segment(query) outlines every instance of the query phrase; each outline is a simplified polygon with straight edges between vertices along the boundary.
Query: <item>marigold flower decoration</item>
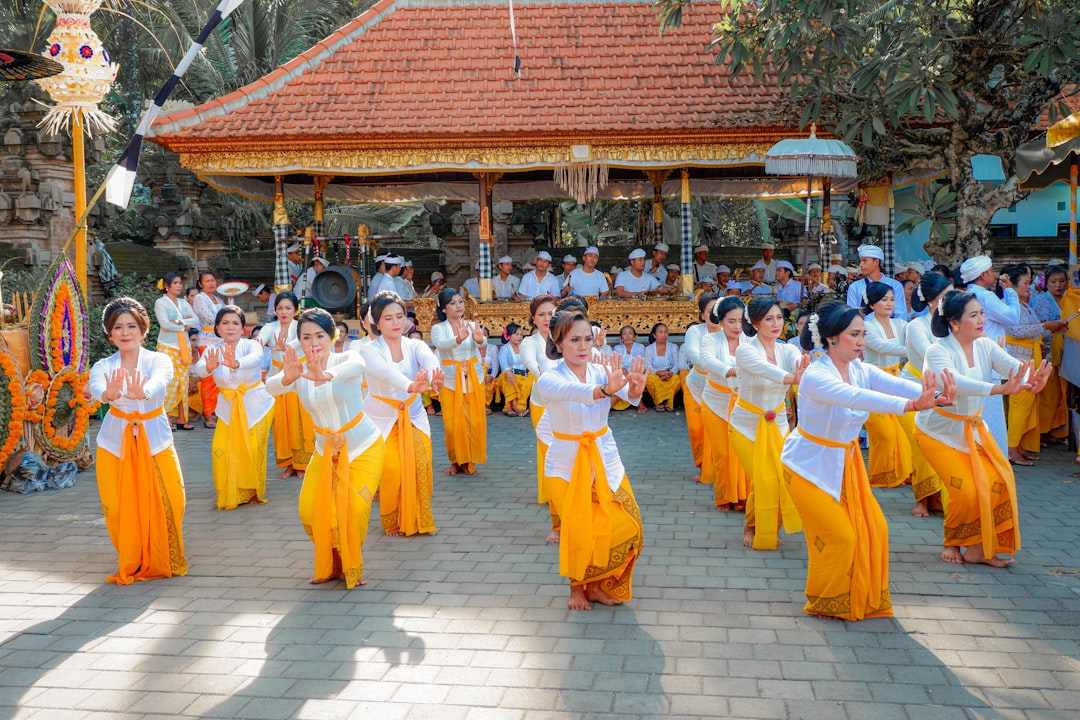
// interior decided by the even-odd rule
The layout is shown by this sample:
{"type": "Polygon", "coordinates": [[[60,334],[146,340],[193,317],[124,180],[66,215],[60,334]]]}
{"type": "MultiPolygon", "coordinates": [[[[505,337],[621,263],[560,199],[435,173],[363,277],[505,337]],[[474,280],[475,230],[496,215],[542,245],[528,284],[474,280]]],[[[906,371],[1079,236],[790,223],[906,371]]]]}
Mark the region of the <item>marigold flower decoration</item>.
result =
{"type": "Polygon", "coordinates": [[[64,359],[63,346],[64,339],[71,336],[64,332],[65,309],[73,320],[75,309],[71,301],[70,289],[64,282],[57,285],[54,305],[50,318],[50,369],[53,374],[61,373],[67,364],[64,359]]]}
{"type": "MultiPolygon", "coordinates": [[[[11,408],[6,408],[10,414],[6,419],[8,428],[6,440],[0,448],[0,464],[6,462],[20,442],[23,432],[23,410],[25,403],[20,375],[13,359],[8,353],[0,352],[0,369],[6,382],[11,403],[11,408]]],[[[0,419],[5,419],[3,409],[0,409],[0,419]]]]}
{"type": "Polygon", "coordinates": [[[85,437],[90,415],[90,407],[84,396],[84,378],[72,368],[67,367],[54,377],[46,397],[43,424],[43,432],[49,443],[56,449],[68,452],[73,451],[85,437]],[[63,386],[69,386],[73,397],[66,401],[68,408],[74,411],[72,432],[67,436],[60,435],[55,425],[58,403],[63,386]]]}
{"type": "Polygon", "coordinates": [[[31,372],[24,381],[25,393],[25,405],[21,419],[26,422],[39,423],[44,419],[45,399],[51,380],[46,371],[39,369],[31,372]]]}

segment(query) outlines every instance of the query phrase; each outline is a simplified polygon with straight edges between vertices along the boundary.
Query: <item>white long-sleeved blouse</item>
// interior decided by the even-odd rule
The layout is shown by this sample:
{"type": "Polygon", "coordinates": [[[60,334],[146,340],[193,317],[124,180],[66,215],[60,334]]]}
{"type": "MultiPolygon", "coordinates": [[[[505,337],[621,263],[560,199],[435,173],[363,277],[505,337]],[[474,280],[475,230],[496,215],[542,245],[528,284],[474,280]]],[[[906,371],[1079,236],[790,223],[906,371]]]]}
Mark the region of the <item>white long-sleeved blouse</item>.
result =
{"type": "Polygon", "coordinates": [[[901,415],[907,402],[920,396],[922,389],[920,384],[892,376],[869,363],[855,360],[848,365],[849,382],[845,382],[830,358],[825,356],[807,367],[799,386],[799,423],[786,438],[781,456],[783,464],[839,501],[847,449],[828,447],[807,439],[800,432],[801,428],[813,436],[846,445],[857,438],[870,413],[901,415]]]}
{"type": "Polygon", "coordinates": [[[635,358],[645,358],[645,346],[639,343],[635,342],[628,351],[624,344],[620,342],[613,347],[613,353],[619,356],[625,371],[629,371],[631,362],[635,358]]]}
{"type": "MultiPolygon", "coordinates": [[[[347,425],[365,409],[361,388],[365,373],[366,365],[360,354],[348,351],[341,353],[331,353],[327,359],[326,373],[332,379],[319,385],[309,379],[301,377],[288,386],[283,383],[283,373],[267,379],[266,390],[272,397],[295,391],[303,406],[311,416],[315,427],[335,432],[347,425]]],[[[349,459],[355,459],[377,442],[384,442],[378,427],[370,416],[365,416],[359,423],[344,433],[349,459]]],[[[327,435],[316,431],[315,440],[315,452],[320,455],[324,454],[327,435]]]]}
{"type": "MultiPolygon", "coordinates": [[[[736,363],[739,380],[740,399],[766,412],[773,411],[784,405],[788,387],[783,381],[788,374],[794,374],[803,354],[796,346],[777,342],[774,347],[776,364],[769,362],[764,348],[757,337],[753,337],[736,349],[736,363]]],[[[731,413],[729,423],[749,440],[755,440],[759,416],[736,405],[731,413]]],[[[777,412],[775,421],[782,435],[786,434],[788,429],[787,413],[777,412]]]]}
{"type": "MultiPolygon", "coordinates": [[[[593,399],[594,387],[607,384],[607,374],[603,367],[591,363],[587,366],[585,382],[581,382],[564,362],[559,361],[554,368],[544,373],[536,385],[541,388],[547,402],[544,415],[551,429],[561,434],[578,436],[585,432],[597,432],[606,427],[611,404],[608,398],[593,399]]],[[[559,439],[552,434],[547,437],[548,447],[544,469],[545,475],[570,481],[579,445],[578,441],[559,439]]],[[[608,484],[612,491],[618,490],[625,472],[612,431],[608,429],[595,440],[602,457],[608,484]]],[[[629,400],[628,389],[625,385],[616,395],[629,400]]],[[[630,403],[637,404],[637,398],[630,403]]]]}
{"type": "MultiPolygon", "coordinates": [[[[550,359],[546,353],[547,341],[538,331],[523,340],[520,346],[520,353],[526,368],[536,380],[544,373],[556,366],[559,361],[550,359]]],[[[538,386],[534,385],[530,399],[530,403],[535,406],[542,407],[544,403],[541,390],[538,386]]]]}
{"type": "MultiPolygon", "coordinates": [[[[467,361],[471,358],[477,358],[477,374],[482,376],[483,347],[487,345],[485,337],[479,345],[473,340],[471,334],[459,345],[449,321],[443,321],[433,326],[431,330],[431,340],[436,349],[440,361],[467,361]]],[[[456,368],[452,366],[444,367],[446,377],[445,388],[452,391],[456,389],[456,368]]]]}
{"type": "MultiPolygon", "coordinates": [[[[908,323],[905,332],[905,340],[907,363],[913,367],[921,373],[923,369],[923,364],[926,350],[938,340],[933,336],[930,326],[931,315],[927,314],[918,317],[908,323]]],[[[913,374],[904,367],[901,372],[901,376],[909,379],[916,380],[913,374]]]]}
{"type": "MultiPolygon", "coordinates": [[[[707,381],[702,391],[702,400],[712,412],[727,421],[729,417],[729,406],[731,394],[716,389],[709,384],[710,381],[737,391],[738,387],[738,380],[737,376],[727,377],[728,370],[736,369],[735,357],[729,352],[729,343],[723,332],[705,334],[700,343],[698,367],[708,372],[707,381]]],[[[747,336],[739,334],[739,345],[748,340],[747,336]]]]}
{"type": "MultiPolygon", "coordinates": [[[[243,385],[255,385],[244,393],[243,400],[248,419],[249,427],[254,427],[273,407],[273,399],[267,392],[262,381],[262,369],[263,350],[258,341],[242,338],[237,342],[235,357],[239,367],[234,369],[220,365],[212,372],[215,383],[219,389],[236,389],[243,385]]],[[[216,416],[227,424],[231,418],[232,402],[222,393],[219,397],[216,416]]],[[[222,347],[215,350],[207,350],[193,368],[193,372],[197,377],[204,378],[211,375],[206,368],[206,359],[209,352],[221,352],[222,347]]]]}
{"type": "MultiPolygon", "coordinates": [[[[173,377],[172,359],[166,354],[139,348],[138,368],[146,380],[143,389],[146,400],[132,400],[122,397],[108,402],[111,406],[124,413],[149,413],[163,406],[167,388],[173,377]]],[[[96,445],[120,458],[123,435],[129,423],[110,412],[105,417],[97,434],[96,445]]],[[[95,363],[91,369],[89,379],[89,393],[96,402],[106,402],[103,397],[109,377],[122,363],[118,352],[95,363]]],[[[152,454],[156,454],[173,445],[173,437],[167,416],[163,413],[143,423],[152,454]]],[[[124,392],[128,388],[125,382],[124,392]]]]}
{"type": "Polygon", "coordinates": [[[157,344],[179,349],[179,333],[186,333],[189,328],[200,328],[200,321],[186,299],[179,297],[175,303],[168,295],[163,295],[155,301],[154,308],[156,318],[160,327],[157,344]]]}
{"type": "Polygon", "coordinates": [[[519,344],[518,352],[515,352],[511,343],[507,342],[498,350],[497,370],[492,373],[497,375],[505,371],[517,371],[521,373],[527,372],[527,370],[519,344]]]}
{"type": "Polygon", "coordinates": [[[192,301],[192,307],[200,322],[200,331],[196,343],[197,347],[209,347],[219,344],[223,341],[214,333],[214,323],[218,312],[226,306],[216,295],[210,296],[200,291],[192,301]]]}
{"type": "Polygon", "coordinates": [[[865,338],[864,361],[882,368],[890,367],[903,362],[907,352],[905,333],[907,324],[904,320],[897,318],[890,318],[892,338],[887,337],[885,329],[873,313],[864,316],[865,328],[865,338]]]}
{"type": "MultiPolygon", "coordinates": [[[[960,416],[971,416],[981,412],[985,399],[989,397],[992,387],[998,382],[991,380],[994,371],[1004,377],[1019,368],[1021,363],[1009,355],[993,340],[988,337],[977,338],[973,344],[974,366],[969,367],[963,350],[953,335],[941,339],[927,350],[924,359],[924,369],[940,374],[948,367],[957,383],[957,405],[943,409],[952,414],[960,416]]],[[[951,419],[933,410],[925,410],[916,415],[916,426],[935,439],[958,450],[966,451],[965,422],[951,419]]],[[[976,426],[976,441],[983,446],[994,437],[982,438],[980,429],[976,426]]],[[[938,383],[940,388],[943,380],[939,377],[938,383]]]]}
{"type": "MultiPolygon", "coordinates": [[[[275,321],[265,324],[259,334],[258,343],[270,349],[271,366],[268,372],[268,378],[281,372],[284,359],[284,351],[277,350],[277,338],[282,330],[280,320],[275,321]]],[[[294,318],[289,324],[286,334],[286,343],[297,351],[299,359],[303,360],[304,356],[297,337],[297,324],[294,318]]]]}
{"type": "Polygon", "coordinates": [[[645,348],[646,369],[651,368],[651,372],[666,371],[677,372],[679,363],[679,346],[671,341],[667,342],[664,355],[656,355],[656,343],[651,344],[645,348]]]}
{"type": "Polygon", "coordinates": [[[687,386],[696,401],[701,402],[703,390],[706,384],[706,371],[698,367],[701,361],[700,350],[703,338],[711,333],[705,323],[688,327],[684,335],[684,340],[681,350],[681,356],[689,360],[691,370],[686,379],[687,386]]]}
{"type": "MultiPolygon", "coordinates": [[[[368,388],[364,404],[367,414],[377,426],[384,439],[388,437],[398,418],[397,406],[387,403],[377,398],[387,398],[398,401],[403,401],[409,398],[408,388],[415,380],[417,373],[421,371],[430,372],[441,368],[439,362],[428,346],[422,341],[405,337],[401,338],[402,361],[396,363],[392,360],[391,349],[380,336],[364,347],[360,354],[366,364],[368,388]]],[[[428,418],[421,399],[418,394],[408,405],[409,415],[413,426],[429,437],[431,433],[428,418]]]]}

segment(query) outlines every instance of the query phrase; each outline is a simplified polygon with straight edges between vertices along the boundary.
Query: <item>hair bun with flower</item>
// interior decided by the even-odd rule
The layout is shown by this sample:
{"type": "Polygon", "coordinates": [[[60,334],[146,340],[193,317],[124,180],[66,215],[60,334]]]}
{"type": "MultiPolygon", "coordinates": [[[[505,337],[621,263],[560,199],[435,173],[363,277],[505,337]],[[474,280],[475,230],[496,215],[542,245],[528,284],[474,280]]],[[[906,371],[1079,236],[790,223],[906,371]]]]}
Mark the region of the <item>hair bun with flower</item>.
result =
{"type": "Polygon", "coordinates": [[[752,322],[750,317],[748,305],[744,305],[744,317],[747,323],[752,325],[752,322]]]}
{"type": "Polygon", "coordinates": [[[807,324],[813,346],[816,348],[824,348],[824,344],[820,335],[819,328],[819,314],[815,312],[810,317],[807,324]]]}
{"type": "Polygon", "coordinates": [[[920,282],[916,289],[918,299],[923,302],[927,302],[922,291],[922,287],[920,282]]]}

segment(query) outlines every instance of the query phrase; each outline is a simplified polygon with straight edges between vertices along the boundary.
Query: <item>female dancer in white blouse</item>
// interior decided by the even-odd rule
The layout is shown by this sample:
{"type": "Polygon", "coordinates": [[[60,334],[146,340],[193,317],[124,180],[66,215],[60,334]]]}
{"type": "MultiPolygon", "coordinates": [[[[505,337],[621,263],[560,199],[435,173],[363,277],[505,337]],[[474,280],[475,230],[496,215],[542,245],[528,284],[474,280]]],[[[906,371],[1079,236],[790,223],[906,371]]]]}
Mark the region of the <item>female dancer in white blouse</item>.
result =
{"type": "MultiPolygon", "coordinates": [[[[911,299],[911,309],[918,313],[927,312],[915,318],[907,324],[905,332],[906,355],[907,361],[901,371],[900,377],[921,383],[925,352],[936,340],[931,331],[930,321],[941,299],[952,287],[952,281],[935,271],[924,274],[911,299]]],[[[929,517],[931,511],[942,511],[944,498],[941,480],[936,471],[926,458],[915,439],[915,425],[913,415],[904,415],[902,422],[912,450],[913,468],[912,487],[916,502],[911,514],[918,517],[929,517]]]]}
{"type": "MultiPolygon", "coordinates": [[[[218,312],[225,307],[225,303],[216,295],[217,280],[212,272],[205,271],[200,274],[197,284],[200,290],[191,304],[201,324],[196,346],[200,357],[209,348],[220,344],[221,340],[214,331],[214,325],[218,312]]],[[[218,403],[218,390],[213,377],[204,377],[199,384],[204,428],[216,428],[216,411],[218,403]]]]}
{"type": "MultiPolygon", "coordinates": [[[[274,398],[273,442],[276,465],[281,471],[278,478],[298,477],[302,479],[314,449],[314,426],[309,413],[305,410],[294,392],[286,392],[274,398]]],[[[268,377],[279,374],[283,366],[285,348],[289,345],[298,347],[295,318],[299,307],[299,299],[291,292],[281,292],[275,298],[273,309],[278,319],[266,324],[260,333],[259,342],[271,350],[271,366],[268,377]]]]}
{"type": "Polygon", "coordinates": [[[183,278],[177,273],[167,273],[159,284],[159,288],[164,293],[155,301],[154,310],[160,328],[157,343],[157,351],[169,355],[173,364],[173,377],[166,394],[165,405],[172,429],[193,430],[188,413],[188,391],[189,369],[193,361],[192,350],[187,331],[200,326],[200,321],[189,304],[182,296],[184,292],[183,278]]]}
{"type": "Polygon", "coordinates": [[[707,334],[701,339],[699,367],[708,372],[707,382],[702,392],[701,411],[705,434],[708,439],[704,447],[702,469],[702,481],[714,483],[714,498],[717,510],[744,510],[749,491],[749,481],[739,459],[731,448],[729,417],[738,397],[735,358],[736,349],[745,339],[742,324],[745,307],[739,297],[725,297],[712,305],[709,316],[710,322],[721,327],[721,332],[707,334]]]}
{"type": "Polygon", "coordinates": [[[943,560],[951,563],[970,562],[1002,567],[1013,562],[1012,558],[999,558],[998,553],[1014,554],[1020,547],[1019,516],[1012,468],[981,417],[984,400],[991,395],[1010,395],[1022,390],[1038,393],[1045,384],[1050,371],[1045,360],[1036,370],[1031,362],[1021,362],[1011,357],[984,333],[985,321],[981,305],[973,294],[951,291],[941,300],[931,322],[934,335],[941,339],[925,352],[924,372],[943,373],[946,369],[954,376],[957,388],[957,406],[952,413],[939,408],[921,413],[916,418],[916,439],[924,454],[940,476],[950,478],[944,485],[947,501],[945,511],[943,560]],[[994,371],[1009,379],[1000,385],[991,378],[994,371]]]}
{"type": "Polygon", "coordinates": [[[545,421],[550,422],[552,437],[545,464],[545,479],[551,501],[562,520],[560,547],[560,574],[570,579],[569,609],[590,610],[592,601],[615,606],[632,597],[632,574],[644,540],[640,513],[607,421],[611,397],[619,395],[632,404],[639,403],[645,382],[643,358],[634,359],[628,373],[623,370],[621,360],[612,355],[606,366],[593,363],[593,329],[584,314],[572,312],[560,312],[553,323],[547,354],[551,359],[562,361],[542,376],[538,385],[546,402],[545,421]]]}
{"type": "Polygon", "coordinates": [[[486,463],[486,403],[481,354],[487,342],[486,333],[480,325],[464,320],[465,303],[459,290],[449,288],[439,292],[435,311],[440,322],[431,328],[431,339],[438,353],[446,375],[444,388],[439,395],[443,410],[445,442],[450,463],[446,474],[475,474],[476,465],[486,463]]]}
{"type": "Polygon", "coordinates": [[[665,323],[656,323],[650,333],[650,343],[645,350],[645,360],[648,373],[646,391],[652,400],[656,411],[674,411],[674,399],[680,389],[681,379],[678,374],[679,354],[678,345],[669,341],[669,329],[665,323]]]}
{"type": "Polygon", "coordinates": [[[538,431],[539,424],[544,414],[544,401],[537,387],[537,383],[542,374],[554,367],[556,362],[548,358],[546,351],[547,342],[550,335],[550,324],[558,302],[552,295],[539,295],[530,300],[530,321],[534,330],[533,334],[523,340],[520,347],[522,358],[531,376],[533,387],[530,397],[530,414],[534,430],[537,434],[537,466],[538,504],[548,503],[553,528],[547,537],[548,544],[558,542],[560,522],[553,505],[549,503],[545,486],[544,477],[545,458],[548,444],[538,431]]]}
{"type": "Polygon", "coordinates": [[[265,504],[267,443],[272,419],[273,400],[264,388],[261,371],[263,352],[260,343],[242,337],[246,317],[238,307],[229,304],[217,313],[214,324],[215,333],[222,339],[222,343],[205,351],[194,369],[195,376],[202,378],[213,377],[219,391],[220,423],[215,431],[212,446],[212,465],[218,509],[230,510],[247,503],[265,504]]]}
{"type": "Polygon", "coordinates": [[[135,581],[186,575],[188,567],[183,547],[182,526],[185,507],[185,494],[182,473],[163,406],[174,368],[168,355],[144,349],[141,344],[150,326],[149,315],[140,303],[125,296],[109,302],[103,313],[103,330],[118,352],[95,363],[90,370],[89,393],[95,401],[109,404],[109,411],[103,420],[96,439],[96,477],[107,529],[118,556],[118,568],[106,581],[127,585],[135,581]]]}
{"type": "Polygon", "coordinates": [[[954,403],[956,388],[947,372],[943,376],[944,396],[935,399],[937,376],[931,372],[924,373],[921,384],[897,378],[860,359],[864,346],[864,323],[857,310],[837,301],[826,302],[810,319],[799,340],[806,351],[827,350],[827,356],[809,366],[800,383],[799,423],[785,439],[781,460],[789,478],[789,490],[803,522],[809,558],[804,611],[809,614],[851,620],[893,615],[888,583],[888,526],[873,493],[858,444],[859,430],[869,413],[900,414],[954,403]]]}
{"type": "MultiPolygon", "coordinates": [[[[706,382],[707,371],[700,366],[700,346],[705,335],[719,332],[720,326],[710,322],[710,311],[719,298],[715,293],[703,293],[698,298],[699,316],[702,322],[691,326],[686,330],[680,356],[688,362],[690,369],[684,378],[683,400],[686,412],[686,419],[690,445],[695,467],[702,469],[705,443],[710,441],[705,435],[704,431],[701,406],[703,393],[706,382]]],[[[704,473],[693,478],[695,482],[708,482],[704,473]]]]}
{"type": "Polygon", "coordinates": [[[777,300],[770,298],[758,298],[750,301],[744,312],[743,331],[750,339],[738,347],[735,353],[739,384],[739,397],[730,415],[732,447],[750,479],[743,544],[758,550],[775,550],[779,543],[778,532],[781,524],[788,533],[800,532],[802,525],[782,477],[780,453],[788,425],[785,403],[788,386],[797,385],[810,360],[796,345],[777,342],[784,326],[783,314],[777,300]]]}
{"type": "MultiPolygon", "coordinates": [[[[896,301],[891,287],[881,282],[868,282],[864,291],[862,311],[864,315],[865,333],[864,360],[897,377],[906,360],[905,321],[891,316],[896,301]]],[[[909,481],[913,474],[912,451],[909,436],[905,431],[900,418],[890,413],[871,413],[866,423],[869,446],[869,475],[871,485],[875,487],[892,488],[909,481]]]]}
{"type": "Polygon", "coordinates": [[[379,486],[381,523],[385,534],[396,536],[430,533],[436,530],[432,508],[433,485],[431,431],[420,394],[430,389],[437,391],[442,387],[444,376],[437,359],[424,342],[404,337],[407,326],[405,303],[395,293],[384,291],[375,295],[370,303],[371,328],[375,339],[360,352],[369,368],[387,368],[385,373],[371,372],[368,377],[368,392],[364,405],[367,414],[376,424],[386,442],[384,468],[379,486]]]}
{"type": "Polygon", "coordinates": [[[331,315],[322,309],[312,309],[302,313],[296,320],[300,352],[290,345],[285,348],[282,372],[267,381],[267,391],[273,395],[294,391],[311,415],[316,428],[316,447],[300,492],[298,510],[303,527],[314,544],[314,576],[308,581],[314,585],[341,578],[349,589],[368,583],[363,574],[362,547],[367,533],[372,503],[383,471],[385,444],[377,426],[365,413],[360,386],[366,370],[364,359],[356,352],[332,353],[336,329],[331,315]]]}

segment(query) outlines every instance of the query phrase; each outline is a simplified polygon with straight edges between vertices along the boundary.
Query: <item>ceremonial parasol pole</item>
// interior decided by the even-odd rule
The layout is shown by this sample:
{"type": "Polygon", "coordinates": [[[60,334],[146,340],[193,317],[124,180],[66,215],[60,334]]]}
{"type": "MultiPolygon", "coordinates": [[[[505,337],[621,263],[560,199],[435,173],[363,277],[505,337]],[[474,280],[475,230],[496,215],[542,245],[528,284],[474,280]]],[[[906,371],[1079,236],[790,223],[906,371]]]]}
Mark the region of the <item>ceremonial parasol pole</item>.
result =
{"type": "Polygon", "coordinates": [[[837,139],[817,139],[816,126],[812,124],[809,138],[784,139],[778,142],[765,155],[765,172],[770,175],[807,176],[807,198],[804,228],[802,262],[804,272],[809,262],[811,196],[814,177],[822,177],[827,184],[834,178],[853,178],[857,176],[857,157],[850,147],[837,139]]]}
{"type": "Polygon", "coordinates": [[[88,298],[87,258],[85,157],[83,132],[109,132],[115,127],[115,119],[98,109],[98,104],[109,90],[119,68],[111,61],[90,23],[90,15],[99,8],[102,0],[46,0],[46,4],[57,16],[56,26],[48,39],[43,55],[61,63],[65,67],[61,73],[38,80],[39,84],[57,104],[51,108],[39,124],[49,134],[56,134],[70,126],[72,134],[74,195],[75,200],[74,214],[77,219],[75,252],[75,271],[84,296],[88,298]]]}

